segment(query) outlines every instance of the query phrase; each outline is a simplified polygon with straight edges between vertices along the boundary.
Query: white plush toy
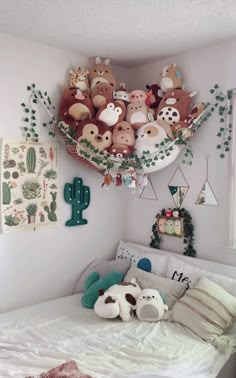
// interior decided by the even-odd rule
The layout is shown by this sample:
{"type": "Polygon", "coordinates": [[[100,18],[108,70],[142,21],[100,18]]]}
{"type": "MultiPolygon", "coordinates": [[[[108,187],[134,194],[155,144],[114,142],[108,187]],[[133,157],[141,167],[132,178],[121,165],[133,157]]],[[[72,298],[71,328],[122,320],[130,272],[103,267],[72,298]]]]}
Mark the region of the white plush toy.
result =
{"type": "Polygon", "coordinates": [[[151,289],[145,289],[141,291],[137,300],[136,307],[136,314],[139,319],[147,321],[156,322],[162,319],[163,319],[164,315],[165,315],[165,311],[168,311],[168,307],[165,303],[165,296],[157,290],[151,289]]]}
{"type": "Polygon", "coordinates": [[[122,282],[118,284],[112,286],[104,293],[103,291],[99,291],[99,297],[94,305],[94,309],[97,315],[103,318],[113,319],[119,316],[124,321],[128,321],[132,320],[136,306],[136,301],[141,291],[141,289],[137,283],[135,278],[133,278],[128,282],[122,282]]]}
{"type": "MultiPolygon", "coordinates": [[[[162,142],[164,142],[170,138],[170,143],[173,138],[172,129],[171,131],[170,125],[163,121],[154,121],[144,125],[137,130],[136,137],[135,150],[138,157],[145,156],[148,160],[148,156],[147,151],[154,158],[158,153],[158,149],[157,145],[159,145],[159,149],[162,142]]],[[[144,167],[144,173],[150,173],[164,168],[173,162],[177,157],[180,151],[180,149],[177,145],[173,145],[168,155],[163,160],[159,158],[158,160],[153,161],[153,163],[146,167],[144,167]]]]}

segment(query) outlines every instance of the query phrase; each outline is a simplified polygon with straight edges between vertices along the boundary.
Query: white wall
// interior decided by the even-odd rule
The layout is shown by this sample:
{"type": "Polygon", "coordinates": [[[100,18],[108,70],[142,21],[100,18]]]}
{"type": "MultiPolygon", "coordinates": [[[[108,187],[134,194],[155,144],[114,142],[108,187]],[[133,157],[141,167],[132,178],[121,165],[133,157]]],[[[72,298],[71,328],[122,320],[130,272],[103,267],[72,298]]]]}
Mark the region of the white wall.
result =
{"type": "MultiPolygon", "coordinates": [[[[109,257],[123,235],[125,216],[124,212],[126,196],[121,189],[107,191],[101,188],[103,177],[94,171],[85,168],[67,155],[61,144],[60,159],[60,183],[61,195],[59,204],[61,216],[61,224],[58,228],[32,232],[4,234],[0,234],[0,312],[71,293],[73,284],[80,271],[95,257],[109,257]],[[89,225],[74,227],[65,227],[64,223],[70,216],[70,207],[64,202],[63,195],[64,182],[71,182],[74,176],[81,176],[86,184],[90,186],[91,192],[91,204],[85,212],[89,225]]],[[[27,100],[26,84],[34,82],[39,89],[47,90],[56,105],[60,96],[60,86],[66,82],[68,69],[72,66],[84,66],[88,65],[88,59],[85,57],[2,34],[0,38],[1,60],[0,80],[1,86],[0,100],[1,104],[0,125],[0,138],[22,139],[21,128],[22,111],[20,103],[27,100]]],[[[119,81],[128,81],[128,70],[121,67],[113,67],[119,81]]],[[[45,130],[41,130],[41,141],[49,138],[45,130]]]]}
{"type": "MultiPolygon", "coordinates": [[[[228,242],[228,170],[228,158],[221,160],[216,149],[219,124],[218,118],[214,116],[205,123],[191,141],[194,157],[192,167],[181,165],[182,170],[190,185],[190,189],[182,206],[188,210],[192,216],[195,227],[195,243],[198,257],[236,266],[236,251],[222,246],[228,242]],[[209,165],[209,181],[220,204],[220,207],[206,206],[196,206],[195,202],[206,179],[206,162],[205,155],[210,154],[209,165]]],[[[151,84],[159,81],[161,68],[172,63],[177,63],[184,77],[185,88],[190,91],[195,90],[199,93],[194,102],[208,101],[212,98],[209,90],[217,82],[223,91],[236,87],[236,77],[235,73],[236,61],[236,39],[217,45],[179,55],[137,68],[132,71],[132,78],[131,87],[144,89],[146,84],[151,84]]],[[[158,201],[141,200],[136,197],[132,197],[129,202],[125,236],[126,240],[147,244],[150,242],[151,230],[152,225],[155,221],[155,216],[162,208],[175,207],[174,203],[168,189],[168,184],[182,158],[177,161],[164,170],[151,174],[151,178],[157,193],[158,201]]],[[[182,253],[183,248],[182,240],[164,236],[161,248],[182,253]]]]}

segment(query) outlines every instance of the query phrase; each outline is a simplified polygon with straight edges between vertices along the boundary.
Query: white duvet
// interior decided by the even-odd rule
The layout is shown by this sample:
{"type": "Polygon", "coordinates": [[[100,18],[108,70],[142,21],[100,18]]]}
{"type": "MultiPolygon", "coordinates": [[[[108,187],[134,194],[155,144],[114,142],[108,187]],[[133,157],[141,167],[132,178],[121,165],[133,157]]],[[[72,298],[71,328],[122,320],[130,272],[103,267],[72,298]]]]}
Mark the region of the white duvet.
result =
{"type": "Polygon", "coordinates": [[[230,356],[230,350],[222,355],[211,345],[204,342],[186,328],[178,324],[166,322],[152,323],[142,322],[136,319],[129,323],[125,323],[118,320],[103,320],[97,317],[93,310],[84,309],[80,303],[80,294],[44,303],[5,314],[0,315],[0,378],[13,377],[22,378],[28,375],[38,374],[71,359],[76,361],[81,370],[91,375],[95,378],[121,378],[125,377],[148,378],[154,377],[209,378],[216,377],[219,371],[230,356]]]}

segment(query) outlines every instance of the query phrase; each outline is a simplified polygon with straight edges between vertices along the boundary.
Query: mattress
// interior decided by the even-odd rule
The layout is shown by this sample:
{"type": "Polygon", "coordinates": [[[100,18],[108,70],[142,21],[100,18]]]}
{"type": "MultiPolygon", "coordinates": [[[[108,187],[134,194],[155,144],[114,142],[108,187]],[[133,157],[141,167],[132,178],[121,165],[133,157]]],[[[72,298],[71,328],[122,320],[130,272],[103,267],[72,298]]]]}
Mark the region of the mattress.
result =
{"type": "Polygon", "coordinates": [[[95,378],[120,378],[127,377],[132,378],[175,377],[214,378],[231,355],[231,350],[221,354],[211,345],[204,342],[189,330],[179,324],[166,322],[152,323],[142,322],[136,319],[129,323],[125,323],[119,320],[104,320],[99,318],[93,310],[83,308],[80,303],[81,294],[67,297],[43,303],[0,315],[0,378],[13,377],[22,378],[28,375],[35,375],[54,367],[66,361],[74,359],[77,363],[80,369],[95,378]]]}

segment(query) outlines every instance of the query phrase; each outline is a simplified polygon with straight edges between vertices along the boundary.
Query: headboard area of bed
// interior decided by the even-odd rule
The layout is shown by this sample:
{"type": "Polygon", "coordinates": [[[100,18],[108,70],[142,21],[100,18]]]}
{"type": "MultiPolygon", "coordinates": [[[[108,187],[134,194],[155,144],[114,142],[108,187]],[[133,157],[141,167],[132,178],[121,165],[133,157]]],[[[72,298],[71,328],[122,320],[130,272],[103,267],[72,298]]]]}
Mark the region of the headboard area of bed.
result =
{"type": "Polygon", "coordinates": [[[144,252],[169,256],[173,256],[199,268],[206,270],[232,278],[236,280],[236,267],[233,267],[228,265],[217,263],[207,260],[185,256],[181,254],[177,254],[172,252],[166,251],[159,249],[150,248],[150,247],[130,242],[126,243],[141,250],[144,252]]]}

